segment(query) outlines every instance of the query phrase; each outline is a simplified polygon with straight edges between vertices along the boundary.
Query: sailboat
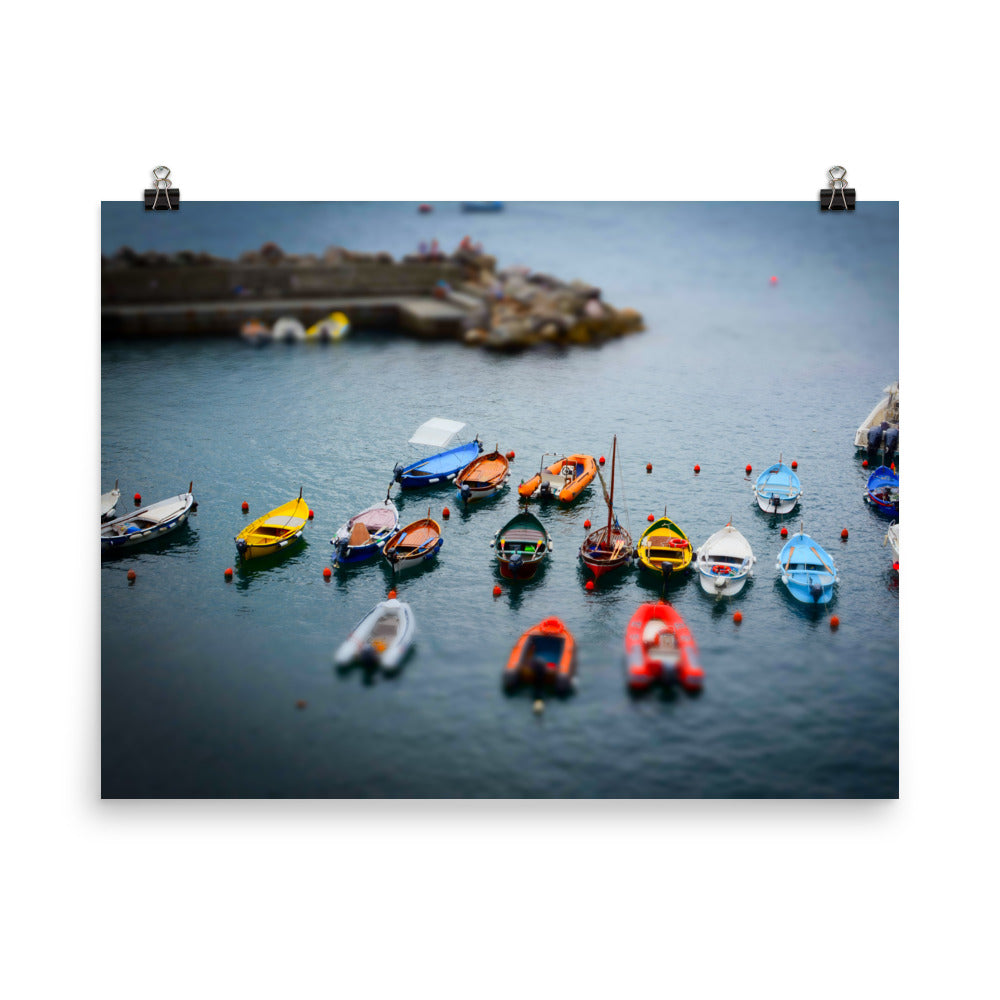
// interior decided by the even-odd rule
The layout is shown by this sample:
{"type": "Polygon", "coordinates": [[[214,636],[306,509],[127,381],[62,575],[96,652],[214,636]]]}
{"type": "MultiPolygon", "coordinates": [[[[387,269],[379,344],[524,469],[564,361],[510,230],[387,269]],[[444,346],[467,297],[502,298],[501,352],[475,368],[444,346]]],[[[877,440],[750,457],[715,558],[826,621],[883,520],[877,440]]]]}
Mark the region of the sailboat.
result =
{"type": "MultiPolygon", "coordinates": [[[[610,495],[604,490],[608,511],[607,524],[593,531],[587,536],[580,549],[580,558],[598,580],[603,574],[630,564],[632,559],[632,538],[628,531],[620,525],[614,513],[613,506],[615,481],[616,447],[616,435],[613,444],[611,486],[610,495]]],[[[603,475],[601,477],[602,489],[604,486],[603,475]]]]}

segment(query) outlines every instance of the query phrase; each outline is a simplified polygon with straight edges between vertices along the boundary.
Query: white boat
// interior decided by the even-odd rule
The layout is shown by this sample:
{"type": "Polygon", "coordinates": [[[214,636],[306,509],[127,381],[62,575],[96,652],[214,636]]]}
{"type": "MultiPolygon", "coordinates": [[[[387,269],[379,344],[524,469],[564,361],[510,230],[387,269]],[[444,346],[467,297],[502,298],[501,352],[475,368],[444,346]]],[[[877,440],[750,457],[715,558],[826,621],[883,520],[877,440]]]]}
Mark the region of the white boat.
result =
{"type": "Polygon", "coordinates": [[[894,556],[894,562],[899,563],[899,522],[894,522],[889,525],[883,545],[887,543],[891,546],[894,556]]]}
{"type": "Polygon", "coordinates": [[[413,612],[407,603],[391,598],[376,605],[358,624],[334,655],[334,664],[341,668],[359,660],[365,665],[372,667],[379,666],[389,673],[399,668],[414,639],[416,628],[413,612]]]}
{"type": "Polygon", "coordinates": [[[898,380],[883,388],[883,396],[857,430],[854,442],[856,448],[867,449],[869,445],[869,431],[886,423],[891,427],[898,430],[899,422],[899,385],[898,380]]]}
{"type": "Polygon", "coordinates": [[[182,525],[196,506],[192,492],[193,482],[187,492],[149,505],[127,515],[105,523],[101,528],[101,544],[102,554],[129,547],[158,538],[182,525]]]}
{"type": "Polygon", "coordinates": [[[272,331],[272,339],[279,343],[292,343],[306,340],[306,329],[300,321],[291,317],[282,317],[277,320],[272,331]]]}
{"type": "Polygon", "coordinates": [[[114,518],[115,508],[120,498],[120,491],[118,487],[118,480],[116,480],[114,488],[110,491],[101,495],[101,522],[114,518]]]}
{"type": "Polygon", "coordinates": [[[695,563],[697,567],[702,588],[706,593],[721,596],[732,596],[739,593],[752,573],[752,568],[756,560],[747,539],[730,523],[715,533],[697,550],[695,563]]]}

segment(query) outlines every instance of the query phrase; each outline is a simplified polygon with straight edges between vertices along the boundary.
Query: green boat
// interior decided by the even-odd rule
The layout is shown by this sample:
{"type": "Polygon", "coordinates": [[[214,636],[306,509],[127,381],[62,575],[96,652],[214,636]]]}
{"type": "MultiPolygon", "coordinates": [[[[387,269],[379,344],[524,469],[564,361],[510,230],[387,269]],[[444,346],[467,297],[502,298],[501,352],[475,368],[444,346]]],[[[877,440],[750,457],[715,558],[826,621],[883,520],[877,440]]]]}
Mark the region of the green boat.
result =
{"type": "Polygon", "coordinates": [[[531,579],[541,564],[552,550],[551,538],[539,519],[528,510],[518,514],[497,531],[491,543],[498,561],[501,574],[504,578],[522,580],[531,579]]]}

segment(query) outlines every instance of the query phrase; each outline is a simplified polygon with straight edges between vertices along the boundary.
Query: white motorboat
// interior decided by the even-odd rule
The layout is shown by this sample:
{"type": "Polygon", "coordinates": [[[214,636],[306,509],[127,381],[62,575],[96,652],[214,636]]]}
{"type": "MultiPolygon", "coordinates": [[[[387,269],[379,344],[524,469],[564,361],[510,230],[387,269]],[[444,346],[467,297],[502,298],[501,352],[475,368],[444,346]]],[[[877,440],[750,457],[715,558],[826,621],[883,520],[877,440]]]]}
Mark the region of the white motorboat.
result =
{"type": "Polygon", "coordinates": [[[894,562],[899,563],[899,522],[894,522],[889,525],[883,545],[887,543],[891,546],[894,556],[894,562]]]}
{"type": "Polygon", "coordinates": [[[281,317],[276,322],[272,331],[272,340],[278,343],[292,343],[306,340],[306,329],[300,321],[292,317],[281,317]]]}
{"type": "Polygon", "coordinates": [[[730,523],[711,536],[697,551],[695,563],[698,569],[701,586],[706,593],[719,596],[732,596],[739,593],[752,573],[752,568],[756,560],[747,539],[730,523]]]}
{"type": "Polygon", "coordinates": [[[376,605],[358,624],[334,655],[334,663],[339,667],[345,667],[357,661],[371,667],[379,666],[387,672],[397,671],[411,646],[416,630],[414,615],[409,605],[395,598],[391,598],[376,605]]]}
{"type": "Polygon", "coordinates": [[[114,518],[115,508],[120,498],[120,491],[118,487],[118,480],[116,480],[114,488],[110,491],[101,495],[101,522],[114,518]]]}
{"type": "Polygon", "coordinates": [[[856,448],[869,449],[869,432],[877,428],[883,429],[894,428],[898,431],[899,423],[899,384],[898,380],[884,387],[882,397],[857,430],[854,442],[856,448]],[[888,424],[888,428],[882,428],[883,423],[888,424]]]}

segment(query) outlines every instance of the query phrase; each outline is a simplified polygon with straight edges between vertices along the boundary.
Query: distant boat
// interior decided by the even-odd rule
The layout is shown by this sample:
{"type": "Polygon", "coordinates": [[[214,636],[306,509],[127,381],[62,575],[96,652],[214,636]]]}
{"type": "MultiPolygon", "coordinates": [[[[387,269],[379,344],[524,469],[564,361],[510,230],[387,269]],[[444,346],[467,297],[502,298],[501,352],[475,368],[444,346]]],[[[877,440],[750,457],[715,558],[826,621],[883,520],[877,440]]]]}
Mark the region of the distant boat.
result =
{"type": "Polygon", "coordinates": [[[750,545],[746,538],[730,523],[711,536],[697,551],[695,564],[698,568],[700,585],[706,593],[719,596],[734,596],[741,591],[752,572],[752,567],[755,561],[750,545]]]}
{"type": "Polygon", "coordinates": [[[301,538],[308,516],[308,505],[302,498],[301,488],[299,497],[282,505],[250,523],[235,538],[236,548],[242,560],[246,561],[280,552],[301,538]]]}
{"type": "Polygon", "coordinates": [[[883,545],[887,543],[891,546],[894,556],[894,560],[898,565],[899,559],[899,525],[897,521],[889,525],[883,545]]]}
{"type": "Polygon", "coordinates": [[[272,331],[263,323],[255,319],[244,322],[240,329],[240,335],[242,339],[253,346],[263,346],[271,342],[272,338],[272,331]]]}
{"type": "Polygon", "coordinates": [[[780,551],[776,566],[783,582],[794,599],[807,604],[827,604],[832,598],[834,585],[839,577],[832,556],[808,535],[801,531],[789,539],[780,551]]]}
{"type": "Polygon", "coordinates": [[[503,578],[525,580],[534,576],[538,568],[552,551],[551,538],[539,519],[529,511],[522,511],[497,531],[491,543],[503,578]]]}
{"type": "Polygon", "coordinates": [[[899,504],[899,477],[895,470],[886,467],[881,465],[868,476],[864,498],[872,507],[881,513],[898,519],[900,513],[899,504]]]}
{"type": "Polygon", "coordinates": [[[367,666],[373,667],[378,666],[388,672],[393,672],[400,667],[410,648],[416,632],[415,618],[409,604],[392,598],[378,604],[364,616],[333,656],[337,667],[344,667],[358,661],[367,666]]]}
{"type": "Polygon", "coordinates": [[[798,477],[794,471],[780,461],[760,474],[753,488],[758,505],[764,512],[776,514],[787,514],[794,509],[802,494],[802,488],[798,477]]]}
{"type": "Polygon", "coordinates": [[[463,469],[483,450],[478,438],[472,441],[451,449],[421,459],[404,467],[400,462],[394,467],[393,476],[402,489],[411,489],[434,485],[452,480],[463,469]]]}
{"type": "Polygon", "coordinates": [[[564,623],[558,617],[549,617],[525,632],[514,646],[504,670],[503,681],[506,690],[512,690],[522,683],[553,685],[558,693],[567,694],[572,690],[576,664],[576,648],[574,638],[564,623]]]}
{"type": "Polygon", "coordinates": [[[300,321],[292,317],[282,317],[277,320],[272,331],[272,339],[279,343],[294,343],[306,340],[306,330],[300,321]]]}
{"type": "Polygon", "coordinates": [[[692,562],[693,550],[690,541],[681,528],[665,515],[654,521],[641,535],[637,548],[637,554],[641,565],[656,572],[662,573],[665,578],[676,572],[688,569],[692,562]]]}
{"type": "Polygon", "coordinates": [[[350,321],[344,313],[337,311],[309,327],[305,332],[305,339],[310,341],[331,342],[343,339],[350,332],[350,321]]]}
{"type": "MultiPolygon", "coordinates": [[[[605,499],[608,511],[607,524],[589,533],[581,546],[579,554],[581,559],[594,575],[595,581],[608,572],[630,565],[633,557],[631,534],[620,525],[614,513],[613,505],[615,482],[616,450],[617,439],[615,435],[613,445],[610,494],[605,490],[605,499]]],[[[601,476],[602,489],[604,485],[603,476],[601,476]]]]}
{"type": "Polygon", "coordinates": [[[429,509],[428,516],[411,523],[395,533],[383,544],[382,552],[395,573],[420,565],[436,556],[443,543],[440,524],[431,518],[429,509]]]}
{"type": "Polygon", "coordinates": [[[112,490],[101,495],[100,501],[101,507],[101,521],[109,520],[113,518],[115,512],[115,508],[120,498],[120,491],[118,487],[118,481],[117,479],[112,490]]]}
{"type": "Polygon", "coordinates": [[[386,501],[368,508],[348,519],[330,541],[335,550],[332,560],[334,565],[343,566],[364,561],[377,555],[385,541],[395,532],[398,526],[399,515],[396,507],[387,495],[386,501]]]}
{"type": "Polygon", "coordinates": [[[572,503],[592,481],[597,473],[597,464],[592,455],[576,454],[560,458],[545,468],[543,459],[557,453],[547,453],[542,456],[539,473],[520,485],[518,489],[519,495],[526,499],[538,494],[542,499],[554,497],[565,503],[572,503]]]}
{"type": "Polygon", "coordinates": [[[500,201],[476,201],[472,202],[461,202],[461,210],[464,212],[497,212],[503,210],[505,204],[500,201]]]}
{"type": "Polygon", "coordinates": [[[106,554],[156,539],[184,524],[190,513],[196,506],[192,492],[193,482],[188,492],[154,503],[122,517],[107,522],[101,526],[101,544],[102,554],[106,554]]]}
{"type": "MultiPolygon", "coordinates": [[[[895,451],[894,442],[898,443],[899,412],[899,384],[898,380],[884,387],[882,397],[856,431],[854,442],[856,448],[868,450],[869,460],[873,460],[879,449],[885,444],[884,437],[886,432],[891,430],[896,433],[889,439],[895,451]]],[[[893,454],[889,453],[890,461],[893,454]]]]}
{"type": "Polygon", "coordinates": [[[688,691],[701,690],[704,675],[695,641],[682,617],[669,604],[661,602],[640,605],[628,623],[625,636],[625,656],[627,683],[632,690],[643,690],[658,682],[667,685],[678,683],[688,691]]]}
{"type": "Polygon", "coordinates": [[[454,481],[457,488],[457,496],[465,504],[489,498],[497,494],[503,487],[509,477],[509,461],[505,455],[500,452],[497,447],[494,452],[478,456],[457,474],[454,481]]]}

